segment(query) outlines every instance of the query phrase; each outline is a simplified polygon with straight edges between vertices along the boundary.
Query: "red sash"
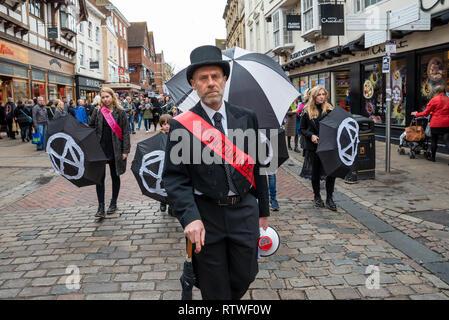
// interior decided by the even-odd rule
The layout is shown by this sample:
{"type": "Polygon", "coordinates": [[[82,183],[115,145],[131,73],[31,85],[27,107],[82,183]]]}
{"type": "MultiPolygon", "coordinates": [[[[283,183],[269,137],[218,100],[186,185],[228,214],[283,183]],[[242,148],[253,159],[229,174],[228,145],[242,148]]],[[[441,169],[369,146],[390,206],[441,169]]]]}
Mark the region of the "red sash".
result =
{"type": "Polygon", "coordinates": [[[112,112],[107,108],[103,106],[101,109],[101,111],[105,119],[112,130],[119,138],[121,141],[122,139],[122,130],[121,128],[116,122],[112,115],[112,112]]]}
{"type": "Polygon", "coordinates": [[[198,115],[191,111],[187,111],[173,118],[184,126],[184,127],[209,148],[213,151],[242,174],[251,184],[255,189],[254,168],[255,162],[253,158],[238,148],[223,134],[219,130],[212,126],[206,121],[198,115]]]}

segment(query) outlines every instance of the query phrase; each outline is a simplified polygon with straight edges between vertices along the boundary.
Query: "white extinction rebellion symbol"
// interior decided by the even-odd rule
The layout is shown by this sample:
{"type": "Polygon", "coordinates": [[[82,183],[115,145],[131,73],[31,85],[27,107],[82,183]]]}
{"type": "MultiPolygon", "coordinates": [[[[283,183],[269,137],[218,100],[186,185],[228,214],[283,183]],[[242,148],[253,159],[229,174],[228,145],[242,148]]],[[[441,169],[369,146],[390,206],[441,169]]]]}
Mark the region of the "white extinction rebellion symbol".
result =
{"type": "Polygon", "coordinates": [[[359,126],[357,122],[352,118],[346,118],[340,125],[338,129],[337,141],[338,147],[338,151],[340,159],[346,166],[352,166],[354,162],[358,152],[358,145],[360,141],[358,133],[359,131],[359,126]],[[341,139],[342,135],[346,132],[349,137],[349,144],[345,146],[342,146],[341,139]]]}
{"type": "Polygon", "coordinates": [[[49,156],[53,166],[55,172],[61,175],[69,180],[78,180],[82,178],[85,172],[84,161],[85,157],[83,152],[79,146],[72,137],[64,133],[56,133],[48,139],[46,151],[49,156]],[[60,154],[53,149],[52,144],[56,139],[62,139],[66,141],[62,154],[60,154]],[[68,175],[65,171],[66,165],[70,166],[77,169],[76,175],[68,175]],[[71,159],[66,158],[70,154],[71,159]]]}
{"type": "Polygon", "coordinates": [[[161,187],[162,179],[162,175],[164,167],[165,151],[161,150],[157,150],[145,155],[142,160],[142,164],[139,173],[142,183],[146,190],[152,193],[158,194],[165,197],[167,196],[166,190],[161,187]],[[144,173],[148,174],[156,179],[156,187],[154,188],[149,187],[144,177],[144,173]],[[158,172],[156,173],[148,169],[149,165],[160,162],[158,172]]]}

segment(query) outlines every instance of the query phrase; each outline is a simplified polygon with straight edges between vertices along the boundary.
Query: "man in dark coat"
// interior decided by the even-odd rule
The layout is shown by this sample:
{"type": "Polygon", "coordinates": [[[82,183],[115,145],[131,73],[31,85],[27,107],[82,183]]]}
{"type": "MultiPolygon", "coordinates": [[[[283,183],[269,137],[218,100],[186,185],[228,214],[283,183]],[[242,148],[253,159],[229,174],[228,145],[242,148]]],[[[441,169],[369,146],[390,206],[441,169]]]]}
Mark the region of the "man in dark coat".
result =
{"type": "MultiPolygon", "coordinates": [[[[259,174],[259,165],[256,157],[255,165],[249,170],[254,176],[253,183],[231,164],[206,163],[203,157],[197,165],[191,158],[198,154],[213,153],[205,144],[196,140],[191,131],[184,126],[196,121],[181,122],[180,117],[199,117],[227,137],[231,129],[252,130],[257,133],[258,127],[257,117],[254,112],[248,109],[232,105],[223,101],[224,90],[230,70],[229,62],[223,61],[220,49],[213,46],[205,46],[195,49],[191,54],[191,63],[187,72],[187,79],[202,100],[195,107],[170,121],[170,136],[167,144],[163,180],[174,213],[184,229],[184,234],[194,245],[193,264],[203,299],[222,300],[241,299],[258,273],[258,248],[259,226],[266,230],[268,226],[269,206],[266,176],[259,174]],[[180,153],[190,153],[190,158],[180,164],[175,164],[179,146],[183,146],[180,153]],[[185,140],[183,135],[179,144],[176,135],[181,132],[187,134],[185,140]]],[[[247,154],[250,145],[257,145],[257,141],[246,140],[243,148],[237,146],[247,154]]],[[[219,158],[223,155],[213,154],[219,158]]]]}
{"type": "Polygon", "coordinates": [[[5,106],[5,115],[8,132],[8,137],[12,139],[15,139],[15,131],[13,131],[13,125],[14,117],[16,106],[12,98],[8,98],[8,101],[5,106]]]}

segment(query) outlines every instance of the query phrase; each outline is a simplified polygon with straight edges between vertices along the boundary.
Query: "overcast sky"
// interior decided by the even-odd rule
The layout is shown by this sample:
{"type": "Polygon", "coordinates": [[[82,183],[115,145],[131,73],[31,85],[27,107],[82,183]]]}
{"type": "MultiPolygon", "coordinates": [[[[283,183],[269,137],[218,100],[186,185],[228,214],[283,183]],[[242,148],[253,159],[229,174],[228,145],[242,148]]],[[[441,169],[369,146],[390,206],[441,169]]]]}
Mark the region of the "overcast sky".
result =
{"type": "Polygon", "coordinates": [[[190,64],[190,52],[195,48],[202,45],[215,45],[215,38],[222,39],[226,38],[226,30],[223,15],[226,4],[226,0],[138,0],[112,0],[111,2],[119,9],[129,22],[147,22],[148,30],[154,32],[155,47],[157,54],[164,50],[165,61],[175,66],[176,73],[190,64]]]}

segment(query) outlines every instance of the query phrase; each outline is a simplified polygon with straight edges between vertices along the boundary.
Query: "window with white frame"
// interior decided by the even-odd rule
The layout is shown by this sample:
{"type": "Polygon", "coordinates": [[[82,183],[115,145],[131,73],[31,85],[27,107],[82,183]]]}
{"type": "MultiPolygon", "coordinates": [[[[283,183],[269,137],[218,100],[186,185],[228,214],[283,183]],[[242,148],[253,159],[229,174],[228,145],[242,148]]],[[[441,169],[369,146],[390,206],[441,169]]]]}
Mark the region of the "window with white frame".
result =
{"type": "Polygon", "coordinates": [[[355,0],[354,3],[355,8],[355,12],[359,12],[362,11],[368,7],[376,4],[384,0],[355,0]]]}
{"type": "Polygon", "coordinates": [[[275,48],[280,46],[281,37],[280,18],[280,12],[279,10],[275,12],[272,17],[273,34],[274,46],[275,48]]]}
{"type": "Polygon", "coordinates": [[[84,66],[85,65],[85,61],[84,61],[85,59],[84,44],[83,42],[79,42],[80,46],[80,66],[84,66]]]}
{"type": "Polygon", "coordinates": [[[93,49],[90,45],[88,48],[89,56],[89,61],[93,61],[93,49]]]}
{"type": "Polygon", "coordinates": [[[124,67],[127,68],[128,68],[128,58],[127,51],[128,50],[124,49],[124,67]]]}
{"type": "Polygon", "coordinates": [[[92,38],[93,33],[92,26],[92,22],[88,22],[88,37],[90,41],[92,38]]]}
{"type": "Polygon", "coordinates": [[[313,29],[314,24],[313,17],[313,0],[302,0],[302,4],[303,24],[303,32],[306,32],[312,29],[313,29]]]}
{"type": "Polygon", "coordinates": [[[100,43],[100,27],[97,26],[96,28],[95,37],[97,43],[100,43]]]}
{"type": "Polygon", "coordinates": [[[80,22],[79,25],[79,33],[84,34],[84,22],[80,22]]]}

